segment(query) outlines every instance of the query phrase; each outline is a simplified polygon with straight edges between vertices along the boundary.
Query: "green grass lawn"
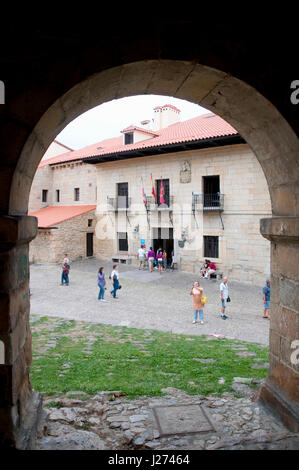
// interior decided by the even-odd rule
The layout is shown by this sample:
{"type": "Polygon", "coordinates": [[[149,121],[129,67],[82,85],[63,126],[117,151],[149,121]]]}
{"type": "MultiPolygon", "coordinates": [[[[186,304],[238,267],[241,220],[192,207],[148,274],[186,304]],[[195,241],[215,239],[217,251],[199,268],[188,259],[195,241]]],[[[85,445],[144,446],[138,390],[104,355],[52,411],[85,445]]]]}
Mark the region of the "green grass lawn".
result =
{"type": "Polygon", "coordinates": [[[31,371],[31,380],[33,388],[48,396],[61,394],[71,391],[81,391],[93,395],[103,390],[118,390],[132,398],[144,395],[148,396],[163,395],[161,388],[174,387],[185,391],[190,394],[202,394],[231,392],[231,385],[234,377],[263,378],[267,377],[267,368],[255,369],[250,367],[258,359],[260,363],[268,362],[268,348],[257,344],[200,336],[182,335],[154,330],[146,330],[80,322],[48,317],[35,318],[31,322],[33,341],[33,359],[31,371]],[[231,349],[237,345],[247,346],[248,350],[257,354],[252,357],[239,357],[236,351],[231,349]],[[202,363],[197,359],[213,359],[217,362],[202,363]],[[224,383],[219,384],[219,379],[225,379],[224,383]]]}

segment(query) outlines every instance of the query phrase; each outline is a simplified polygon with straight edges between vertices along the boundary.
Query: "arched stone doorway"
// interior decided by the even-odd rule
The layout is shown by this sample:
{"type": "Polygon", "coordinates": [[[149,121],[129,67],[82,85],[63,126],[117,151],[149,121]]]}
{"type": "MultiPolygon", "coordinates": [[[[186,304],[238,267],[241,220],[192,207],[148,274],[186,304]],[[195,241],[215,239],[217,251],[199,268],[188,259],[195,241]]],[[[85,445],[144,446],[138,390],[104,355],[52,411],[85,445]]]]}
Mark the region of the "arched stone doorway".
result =
{"type": "Polygon", "coordinates": [[[31,391],[29,373],[31,358],[31,341],[29,325],[28,272],[28,243],[36,234],[36,219],[26,216],[31,183],[40,160],[46,149],[60,131],[78,115],[99,104],[114,99],[137,94],[160,94],[173,96],[199,104],[221,116],[238,130],[254,151],[264,171],[268,184],[272,205],[273,218],[261,220],[261,233],[271,241],[272,301],[272,312],[270,328],[270,366],[268,379],[260,394],[260,399],[279,415],[292,430],[298,430],[299,372],[298,366],[292,357],[294,341],[298,339],[299,299],[298,289],[299,235],[298,209],[299,203],[298,168],[298,140],[292,129],[276,108],[257,91],[246,83],[224,72],[188,61],[150,60],[125,64],[96,73],[73,87],[50,106],[35,126],[25,144],[15,167],[9,192],[9,204],[7,215],[1,218],[2,254],[1,293],[2,311],[0,338],[5,344],[5,364],[0,366],[0,378],[2,382],[0,399],[4,425],[0,430],[3,441],[19,448],[29,448],[33,437],[32,431],[41,405],[37,394],[31,391]]]}

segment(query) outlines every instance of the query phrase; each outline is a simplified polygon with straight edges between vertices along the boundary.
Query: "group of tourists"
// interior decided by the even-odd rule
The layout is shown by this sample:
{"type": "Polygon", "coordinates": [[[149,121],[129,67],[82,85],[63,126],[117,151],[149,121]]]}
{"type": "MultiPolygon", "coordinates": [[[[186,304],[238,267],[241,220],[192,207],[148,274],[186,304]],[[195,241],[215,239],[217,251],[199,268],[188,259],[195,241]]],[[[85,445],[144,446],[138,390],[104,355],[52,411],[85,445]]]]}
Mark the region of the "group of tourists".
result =
{"type": "MultiPolygon", "coordinates": [[[[168,256],[167,252],[160,247],[155,254],[151,246],[148,251],[145,250],[145,246],[142,244],[138,250],[137,256],[139,261],[139,270],[144,269],[146,261],[148,261],[148,266],[149,272],[153,272],[155,266],[157,268],[160,274],[162,274],[162,272],[167,270],[168,256]]],[[[172,260],[171,267],[173,267],[174,259],[173,252],[172,254],[172,260]]]]}
{"type": "MultiPolygon", "coordinates": [[[[197,280],[193,285],[190,293],[193,297],[193,323],[196,323],[198,319],[201,325],[204,323],[204,307],[207,301],[207,297],[204,295],[204,291],[200,284],[197,280]]],[[[224,277],[220,285],[220,291],[221,311],[220,318],[225,320],[229,317],[226,314],[226,309],[227,305],[231,300],[229,295],[228,284],[228,278],[224,277]]],[[[271,296],[270,280],[266,279],[266,284],[263,289],[264,311],[263,318],[270,319],[270,294],[271,296]]]]}
{"type": "MultiPolygon", "coordinates": [[[[145,257],[148,259],[149,267],[149,272],[153,271],[155,262],[156,262],[160,273],[167,268],[167,254],[165,250],[159,249],[156,254],[151,247],[146,254],[144,247],[140,247],[138,254],[140,263],[139,269],[143,269],[145,257]]],[[[195,281],[189,294],[193,296],[193,321],[194,325],[199,319],[200,324],[204,324],[204,309],[207,299],[203,289],[200,285],[199,281],[195,281]]],[[[227,305],[231,300],[229,296],[228,283],[228,278],[225,276],[220,284],[220,293],[221,309],[220,318],[225,320],[229,317],[225,314],[227,305]]],[[[271,296],[270,280],[267,279],[263,291],[264,310],[262,318],[270,319],[270,294],[271,296]]],[[[116,292],[122,288],[119,282],[118,264],[115,264],[109,277],[112,283],[112,289],[110,293],[113,299],[118,299],[116,292]]],[[[103,302],[107,302],[104,298],[106,287],[106,283],[104,267],[100,267],[98,273],[98,285],[99,289],[98,300],[103,302]]],[[[65,253],[62,268],[61,281],[61,285],[69,286],[69,279],[70,263],[68,255],[65,253]]],[[[216,265],[205,259],[205,264],[200,270],[203,278],[209,278],[212,273],[216,271],[216,265]]]]}

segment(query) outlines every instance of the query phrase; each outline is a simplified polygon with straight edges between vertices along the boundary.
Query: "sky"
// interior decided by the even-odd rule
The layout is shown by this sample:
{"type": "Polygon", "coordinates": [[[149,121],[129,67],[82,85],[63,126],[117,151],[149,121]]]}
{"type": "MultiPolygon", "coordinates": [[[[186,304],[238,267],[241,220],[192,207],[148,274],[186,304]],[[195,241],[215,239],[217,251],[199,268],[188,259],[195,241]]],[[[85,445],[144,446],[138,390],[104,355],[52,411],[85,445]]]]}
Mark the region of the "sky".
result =
{"type": "Polygon", "coordinates": [[[156,95],[139,95],[110,101],[102,104],[84,113],[70,123],[55,139],[74,150],[96,143],[108,138],[119,137],[120,131],[132,124],[140,127],[140,121],[153,118],[153,107],[169,104],[176,106],[181,112],[181,122],[208,112],[206,109],[187,101],[168,96],[156,95]]]}

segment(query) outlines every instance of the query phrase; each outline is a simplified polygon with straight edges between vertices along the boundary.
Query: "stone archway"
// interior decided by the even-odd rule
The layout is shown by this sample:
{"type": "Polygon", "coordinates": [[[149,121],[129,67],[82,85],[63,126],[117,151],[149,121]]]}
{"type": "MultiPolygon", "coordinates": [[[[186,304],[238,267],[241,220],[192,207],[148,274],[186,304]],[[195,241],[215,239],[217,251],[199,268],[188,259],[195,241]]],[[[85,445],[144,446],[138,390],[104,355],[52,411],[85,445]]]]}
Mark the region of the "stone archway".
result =
{"type": "Polygon", "coordinates": [[[1,226],[5,250],[2,256],[8,281],[2,279],[5,290],[2,299],[7,315],[8,334],[0,336],[5,345],[5,365],[1,372],[9,399],[4,398],[6,426],[3,439],[20,448],[28,448],[32,439],[32,431],[40,404],[37,396],[30,388],[29,371],[31,360],[31,342],[29,325],[28,276],[26,269],[29,241],[36,235],[36,220],[26,216],[31,184],[39,162],[48,146],[60,131],[73,119],[90,108],[113,99],[138,94],[162,94],[188,100],[209,109],[222,117],[236,128],[252,148],[262,166],[269,188],[272,205],[273,218],[261,220],[261,233],[271,241],[272,301],[272,314],[270,328],[270,369],[266,383],[260,393],[260,399],[281,417],[290,429],[298,430],[299,373],[298,366],[291,361],[294,341],[298,339],[299,299],[298,289],[299,235],[298,209],[299,205],[298,166],[298,142],[297,137],[287,122],[272,104],[253,88],[244,82],[224,72],[188,61],[151,60],[131,63],[109,69],[93,75],[75,86],[57,100],[43,115],[28,138],[16,165],[10,190],[8,216],[2,217],[1,226]]]}

